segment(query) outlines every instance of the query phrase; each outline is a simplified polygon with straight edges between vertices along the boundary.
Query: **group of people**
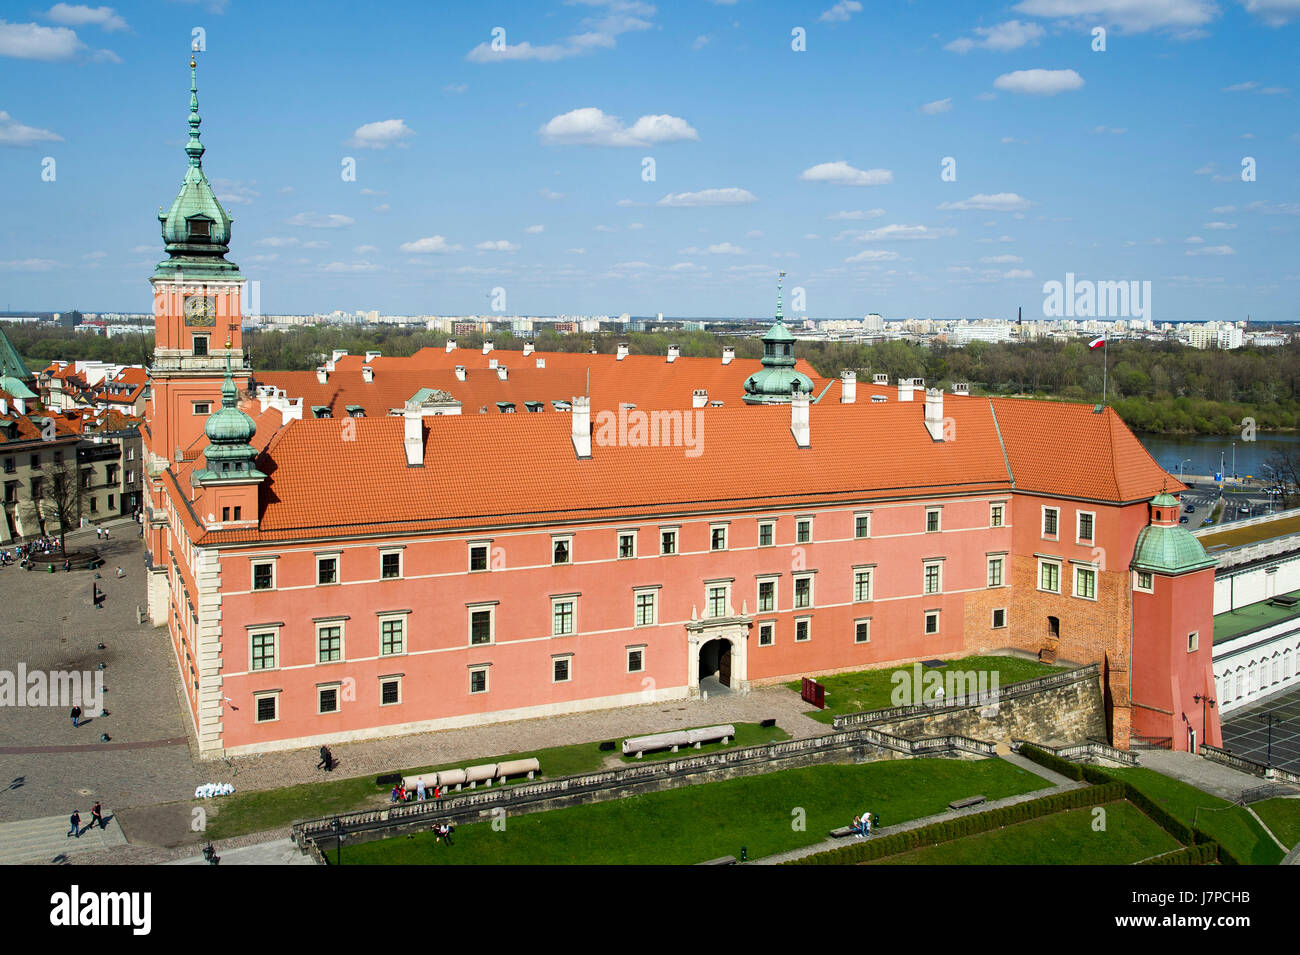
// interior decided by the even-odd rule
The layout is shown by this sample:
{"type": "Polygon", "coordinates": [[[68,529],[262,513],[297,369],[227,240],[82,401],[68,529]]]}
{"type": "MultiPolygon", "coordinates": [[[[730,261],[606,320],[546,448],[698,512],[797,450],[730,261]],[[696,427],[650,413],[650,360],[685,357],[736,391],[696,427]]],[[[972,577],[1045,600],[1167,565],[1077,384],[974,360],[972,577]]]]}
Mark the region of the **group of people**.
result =
{"type": "Polygon", "coordinates": [[[79,837],[83,832],[94,828],[97,823],[101,830],[107,827],[103,816],[100,802],[96,801],[91,809],[91,823],[83,829],[81,825],[81,818],[78,810],[74,809],[70,816],[70,829],[66,837],[79,837]]]}
{"type": "MultiPolygon", "coordinates": [[[[399,780],[394,786],[390,795],[390,803],[403,803],[410,800],[411,796],[414,795],[416,801],[425,801],[428,795],[424,780],[420,779],[417,783],[414,793],[409,792],[405,786],[404,780],[399,780]]],[[[441,799],[441,786],[434,785],[431,797],[435,800],[441,799]]]]}
{"type": "Polygon", "coordinates": [[[864,838],[870,835],[873,823],[878,827],[879,824],[878,817],[874,817],[869,811],[865,811],[859,816],[855,815],[853,821],[851,829],[858,838],[864,838]]]}
{"type": "Polygon", "coordinates": [[[16,563],[25,568],[33,566],[37,560],[61,552],[57,538],[49,537],[38,537],[26,544],[18,544],[12,550],[6,549],[0,551],[0,566],[5,566],[16,563]]]}

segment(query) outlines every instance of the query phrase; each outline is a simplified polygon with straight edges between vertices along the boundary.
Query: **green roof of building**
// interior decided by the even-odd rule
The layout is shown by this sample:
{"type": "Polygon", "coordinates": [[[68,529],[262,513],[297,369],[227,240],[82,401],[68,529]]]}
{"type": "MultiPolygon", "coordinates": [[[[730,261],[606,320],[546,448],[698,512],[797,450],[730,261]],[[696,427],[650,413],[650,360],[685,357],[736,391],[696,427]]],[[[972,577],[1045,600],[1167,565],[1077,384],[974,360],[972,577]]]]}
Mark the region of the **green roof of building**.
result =
{"type": "Polygon", "coordinates": [[[1149,525],[1141,530],[1138,537],[1132,567],[1138,570],[1149,571],[1165,575],[1176,575],[1215,566],[1216,559],[1207,555],[1200,543],[1186,528],[1179,526],[1149,525]]]}
{"type": "Polygon", "coordinates": [[[228,355],[227,365],[222,390],[222,407],[209,417],[205,425],[205,434],[210,442],[203,452],[206,467],[195,475],[196,481],[228,480],[264,477],[252,464],[258,452],[249,444],[256,433],[256,425],[252,418],[237,407],[238,393],[232,377],[228,355]]]}
{"type": "Polygon", "coordinates": [[[10,341],[2,328],[0,328],[0,377],[13,378],[26,383],[35,383],[35,377],[10,341]]]}
{"type": "MultiPolygon", "coordinates": [[[[1216,645],[1241,635],[1259,630],[1300,616],[1300,606],[1287,606],[1274,603],[1274,597],[1214,615],[1214,641],[1216,645]]],[[[1300,598],[1300,590],[1279,596],[1300,598]]]]}
{"type": "Polygon", "coordinates": [[[39,396],[28,387],[26,382],[10,375],[0,375],[0,391],[3,391],[16,398],[35,399],[39,396]]]}

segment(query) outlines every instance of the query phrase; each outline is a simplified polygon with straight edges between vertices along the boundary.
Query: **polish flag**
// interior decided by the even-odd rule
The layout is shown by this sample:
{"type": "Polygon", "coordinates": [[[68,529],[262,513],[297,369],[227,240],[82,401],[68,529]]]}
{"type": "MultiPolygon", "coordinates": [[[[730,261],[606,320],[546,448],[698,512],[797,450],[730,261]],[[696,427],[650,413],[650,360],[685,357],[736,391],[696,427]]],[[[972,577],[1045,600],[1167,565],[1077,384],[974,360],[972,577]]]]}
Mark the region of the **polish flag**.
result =
{"type": "Polygon", "coordinates": [[[1106,344],[1106,339],[1103,337],[1099,337],[1089,343],[1089,348],[1094,349],[1102,347],[1106,344]]]}

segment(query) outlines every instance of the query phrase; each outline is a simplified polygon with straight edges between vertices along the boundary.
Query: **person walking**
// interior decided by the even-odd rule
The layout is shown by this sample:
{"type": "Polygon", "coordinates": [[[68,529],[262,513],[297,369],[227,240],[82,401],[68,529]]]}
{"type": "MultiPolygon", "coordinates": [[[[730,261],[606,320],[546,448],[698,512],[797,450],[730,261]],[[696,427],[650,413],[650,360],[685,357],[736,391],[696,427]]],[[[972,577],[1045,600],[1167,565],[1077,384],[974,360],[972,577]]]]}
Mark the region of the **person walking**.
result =
{"type": "Polygon", "coordinates": [[[82,714],[82,710],[78,705],[74,705],[71,709],[70,714],[74,728],[78,728],[82,714]]]}
{"type": "Polygon", "coordinates": [[[71,837],[75,834],[79,839],[80,831],[80,816],[78,811],[74,809],[70,816],[70,829],[65,837],[71,837]]]}
{"type": "Polygon", "coordinates": [[[320,756],[320,760],[317,765],[318,770],[322,768],[327,772],[332,770],[333,766],[333,760],[331,752],[327,746],[322,745],[319,750],[320,756]]]}
{"type": "Polygon", "coordinates": [[[91,812],[91,822],[90,827],[92,830],[97,822],[100,829],[104,830],[106,827],[103,817],[101,803],[97,800],[92,807],[91,812]]]}

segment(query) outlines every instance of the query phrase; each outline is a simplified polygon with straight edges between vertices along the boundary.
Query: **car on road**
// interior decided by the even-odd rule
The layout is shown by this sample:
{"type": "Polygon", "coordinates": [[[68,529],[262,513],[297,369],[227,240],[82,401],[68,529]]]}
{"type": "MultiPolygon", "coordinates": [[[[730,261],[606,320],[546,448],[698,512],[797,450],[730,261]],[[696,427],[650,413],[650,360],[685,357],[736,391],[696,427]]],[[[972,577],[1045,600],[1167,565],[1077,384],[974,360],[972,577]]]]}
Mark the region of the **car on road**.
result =
{"type": "Polygon", "coordinates": [[[1189,504],[1184,507],[1184,511],[1187,513],[1193,513],[1195,510],[1195,505],[1189,504]]]}
{"type": "Polygon", "coordinates": [[[1238,509],[1238,513],[1247,515],[1250,514],[1250,508],[1245,506],[1240,506],[1238,509]]]}
{"type": "Polygon", "coordinates": [[[1189,522],[1189,518],[1185,515],[1180,518],[1180,524],[1184,524],[1189,522]]]}

